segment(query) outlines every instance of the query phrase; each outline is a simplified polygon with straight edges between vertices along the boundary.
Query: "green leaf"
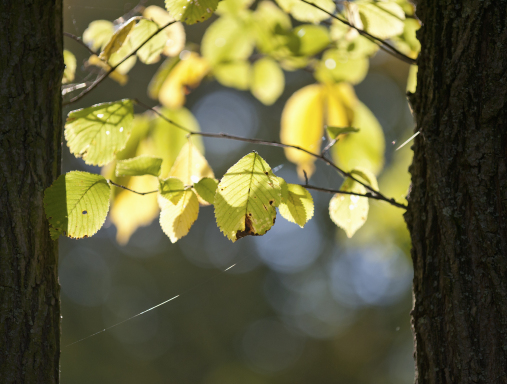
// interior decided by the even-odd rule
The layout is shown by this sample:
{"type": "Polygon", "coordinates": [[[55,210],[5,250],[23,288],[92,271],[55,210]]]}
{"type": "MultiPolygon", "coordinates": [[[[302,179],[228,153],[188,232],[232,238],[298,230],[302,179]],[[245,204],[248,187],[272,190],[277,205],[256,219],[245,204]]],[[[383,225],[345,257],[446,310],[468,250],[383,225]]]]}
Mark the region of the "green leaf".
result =
{"type": "Polygon", "coordinates": [[[306,56],[312,56],[320,52],[330,44],[331,40],[328,29],[322,26],[310,25],[302,25],[295,28],[293,32],[299,38],[299,42],[293,51],[295,55],[306,56]]]}
{"type": "Polygon", "coordinates": [[[326,129],[330,138],[334,140],[335,139],[341,134],[357,133],[359,130],[358,128],[350,127],[333,127],[327,126],[326,129]]]}
{"type": "Polygon", "coordinates": [[[272,59],[268,57],[264,57],[253,64],[253,74],[252,78],[251,91],[254,96],[265,105],[271,105],[279,98],[283,91],[285,86],[285,79],[284,74],[279,65],[272,59]]]}
{"type": "Polygon", "coordinates": [[[70,51],[66,50],[63,51],[63,52],[65,68],[62,81],[62,84],[70,83],[74,80],[76,67],[76,59],[74,55],[70,51]]]}
{"type": "Polygon", "coordinates": [[[218,184],[218,180],[211,178],[206,177],[201,179],[198,183],[194,184],[194,188],[200,197],[210,204],[213,204],[214,202],[215,195],[218,184]]]}
{"type": "Polygon", "coordinates": [[[130,135],[132,127],[133,115],[133,104],[131,100],[127,99],[121,101],[98,104],[87,108],[76,110],[69,113],[65,127],[65,137],[71,152],[77,157],[82,157],[86,164],[97,165],[101,166],[108,163],[113,160],[116,153],[124,148],[130,135]]]}
{"type": "Polygon", "coordinates": [[[162,162],[162,159],[146,155],[142,155],[137,157],[125,160],[118,160],[116,167],[116,176],[137,176],[148,175],[159,176],[162,162]]]}
{"type": "Polygon", "coordinates": [[[184,22],[188,24],[193,24],[197,22],[201,22],[209,18],[217,8],[219,0],[165,0],[165,4],[166,8],[169,12],[176,20],[184,22]]]}
{"type": "MultiPolygon", "coordinates": [[[[314,211],[314,205],[312,196],[305,187],[295,184],[288,184],[284,181],[281,182],[282,199],[279,207],[279,211],[282,216],[289,221],[297,224],[302,228],[313,217],[314,211]]],[[[283,179],[278,178],[279,181],[283,179]]]]}
{"type": "Polygon", "coordinates": [[[130,33],[134,27],[139,17],[135,17],[130,19],[124,23],[119,27],[111,38],[105,46],[102,52],[100,53],[99,58],[107,62],[112,54],[118,51],[125,44],[130,33]]]}
{"type": "Polygon", "coordinates": [[[157,99],[161,88],[165,81],[167,77],[172,70],[180,60],[179,56],[176,56],[172,58],[167,58],[160,66],[153,77],[149,84],[148,89],[148,93],[149,97],[153,99],[157,99]]]}
{"type": "MultiPolygon", "coordinates": [[[[278,4],[284,11],[289,13],[297,20],[304,22],[308,22],[317,23],[326,19],[330,18],[330,16],[324,12],[323,12],[312,6],[304,3],[299,0],[275,0],[278,4]]],[[[314,4],[329,12],[334,13],[336,6],[332,0],[309,0],[314,4]]]]}
{"type": "Polygon", "coordinates": [[[114,25],[111,21],[105,20],[95,20],[90,23],[88,27],[83,34],[83,42],[89,46],[92,50],[96,51],[100,48],[104,47],[108,43],[115,32],[114,25]]]}
{"type": "Polygon", "coordinates": [[[170,177],[164,180],[160,180],[159,185],[159,195],[163,198],[170,201],[174,204],[177,204],[183,194],[185,189],[183,181],[175,177],[170,177]]]}
{"type": "Polygon", "coordinates": [[[341,50],[331,49],[325,52],[315,71],[315,78],[324,83],[331,83],[343,81],[346,81],[353,84],[358,84],[364,79],[368,71],[369,65],[368,57],[354,57],[341,50]]]}
{"type": "Polygon", "coordinates": [[[368,0],[361,0],[353,3],[356,4],[365,30],[374,36],[382,39],[386,39],[403,33],[404,27],[405,14],[402,8],[397,4],[393,2],[387,2],[377,1],[373,2],[368,0]]]}
{"type": "Polygon", "coordinates": [[[149,41],[141,47],[137,52],[137,56],[139,57],[140,61],[146,64],[152,64],[158,62],[161,54],[165,46],[167,38],[167,35],[161,32],[150,38],[159,28],[158,24],[153,21],[143,19],[134,27],[130,35],[130,44],[132,48],[131,51],[136,49],[140,46],[147,40],[149,41]]]}
{"type": "Polygon", "coordinates": [[[236,15],[241,11],[246,8],[247,8],[252,4],[253,0],[221,0],[217,8],[216,13],[221,15],[225,14],[236,15]]]}
{"type": "Polygon", "coordinates": [[[417,78],[418,66],[416,65],[411,65],[409,71],[409,73],[407,81],[406,91],[408,92],[415,93],[417,85],[417,78]]]}
{"type": "Polygon", "coordinates": [[[221,63],[215,66],[213,70],[215,77],[221,84],[228,87],[232,87],[241,90],[246,90],[250,87],[251,71],[251,67],[249,62],[245,60],[246,61],[239,61],[233,62],[221,63]]]}
{"type": "MultiPolygon", "coordinates": [[[[365,223],[367,218],[369,207],[368,198],[353,195],[335,194],[331,200],[329,206],[329,213],[332,220],[335,224],[343,229],[346,233],[347,237],[352,237],[357,230],[365,223]]],[[[364,186],[349,178],[347,178],[344,182],[340,190],[348,192],[352,192],[360,194],[366,194],[366,189],[364,186]]]]}
{"type": "Polygon", "coordinates": [[[92,236],[100,229],[106,218],[109,208],[110,186],[105,178],[100,175],[77,171],[72,171],[59,177],[50,187],[46,189],[44,199],[44,205],[47,218],[50,224],[50,231],[52,239],[57,239],[60,234],[73,238],[82,238],[92,236]]]}
{"type": "Polygon", "coordinates": [[[360,181],[367,184],[375,190],[378,191],[379,189],[378,182],[375,175],[370,171],[367,169],[359,167],[357,167],[351,171],[350,174],[360,181]]]}
{"type": "Polygon", "coordinates": [[[256,152],[252,152],[241,159],[229,169],[220,182],[217,189],[214,202],[217,224],[224,235],[234,242],[239,239],[248,235],[256,236],[265,234],[273,225],[276,215],[276,207],[281,203],[281,189],[277,178],[269,166],[256,152]]]}
{"type": "Polygon", "coordinates": [[[197,197],[192,190],[187,190],[182,192],[182,196],[176,204],[169,200],[162,199],[158,201],[161,203],[160,224],[163,231],[170,239],[172,243],[174,243],[189,232],[190,228],[197,218],[198,217],[199,205],[197,197]]]}

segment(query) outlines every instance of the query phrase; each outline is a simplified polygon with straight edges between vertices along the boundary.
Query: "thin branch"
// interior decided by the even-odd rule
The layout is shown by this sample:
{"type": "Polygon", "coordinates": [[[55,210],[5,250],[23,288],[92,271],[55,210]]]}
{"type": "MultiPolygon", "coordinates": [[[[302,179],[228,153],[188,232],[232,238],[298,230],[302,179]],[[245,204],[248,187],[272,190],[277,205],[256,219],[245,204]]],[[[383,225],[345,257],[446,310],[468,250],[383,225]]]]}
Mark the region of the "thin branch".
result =
{"type": "Polygon", "coordinates": [[[63,35],[74,40],[87,49],[89,53],[93,55],[97,55],[97,53],[92,50],[81,38],[77,36],[67,32],[63,32],[63,35]]]}
{"type": "Polygon", "coordinates": [[[322,161],[336,169],[343,177],[347,177],[362,185],[373,194],[375,199],[384,201],[394,206],[406,209],[405,205],[398,203],[393,199],[388,198],[364,182],[358,179],[348,172],[346,172],[325,156],[321,154],[317,154],[296,145],[285,144],[280,142],[257,139],[248,138],[222,133],[209,133],[192,131],[174,122],[153,108],[148,106],[136,99],[134,101],[145,108],[152,111],[169,123],[174,125],[178,128],[183,130],[190,135],[195,135],[212,138],[223,138],[238,141],[246,142],[254,144],[267,146],[287,148],[292,148],[306,153],[322,161]]]}
{"type": "Polygon", "coordinates": [[[139,192],[131,189],[122,185],[116,183],[111,180],[108,180],[108,184],[109,183],[114,186],[117,187],[124,189],[139,195],[144,195],[156,193],[158,192],[158,190],[145,192],[139,192]]]}
{"type": "Polygon", "coordinates": [[[128,59],[134,55],[150,40],[155,36],[166,28],[175,23],[177,21],[172,21],[159,28],[152,34],[138,47],[129,54],[118,63],[110,68],[109,70],[95,80],[90,87],[86,88],[83,92],[71,99],[67,102],[62,105],[66,106],[79,100],[94,89],[113,72],[122,64],[128,59]]]}
{"type": "Polygon", "coordinates": [[[385,41],[371,34],[366,31],[359,28],[350,23],[346,20],[339,17],[317,5],[306,0],[300,0],[303,2],[318,9],[333,18],[343,23],[359,32],[362,35],[377,43],[381,49],[382,49],[393,56],[409,64],[416,64],[416,60],[413,59],[407,56],[385,41]]]}

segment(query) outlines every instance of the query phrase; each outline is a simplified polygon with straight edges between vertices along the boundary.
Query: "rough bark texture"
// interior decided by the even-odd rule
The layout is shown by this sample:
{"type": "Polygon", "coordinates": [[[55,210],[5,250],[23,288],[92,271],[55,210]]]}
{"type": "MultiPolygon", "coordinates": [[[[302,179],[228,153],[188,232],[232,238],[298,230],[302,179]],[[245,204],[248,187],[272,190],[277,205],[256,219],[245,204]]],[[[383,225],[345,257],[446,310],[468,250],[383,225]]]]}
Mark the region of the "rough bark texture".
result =
{"type": "Polygon", "coordinates": [[[61,113],[61,79],[63,71],[62,46],[62,0],[1,1],[0,22],[1,28],[0,41],[0,271],[0,382],[5,383],[57,383],[59,379],[60,304],[57,271],[58,251],[57,242],[51,240],[43,206],[44,191],[60,173],[61,113]]]}
{"type": "Polygon", "coordinates": [[[413,242],[414,286],[413,332],[415,337],[416,383],[507,383],[507,52],[507,1],[482,1],[418,0],[417,13],[423,24],[418,34],[423,49],[418,60],[419,67],[417,93],[410,98],[421,135],[415,139],[412,172],[412,186],[406,218],[413,242]]]}

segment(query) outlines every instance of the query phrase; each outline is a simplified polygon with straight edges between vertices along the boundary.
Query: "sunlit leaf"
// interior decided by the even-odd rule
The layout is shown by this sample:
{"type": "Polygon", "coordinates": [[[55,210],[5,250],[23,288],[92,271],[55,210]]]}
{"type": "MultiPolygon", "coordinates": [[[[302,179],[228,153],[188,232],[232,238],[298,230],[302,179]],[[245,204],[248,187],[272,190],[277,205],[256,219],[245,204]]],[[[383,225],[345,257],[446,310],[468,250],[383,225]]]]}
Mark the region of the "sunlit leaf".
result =
{"type": "Polygon", "coordinates": [[[165,4],[166,8],[169,12],[176,20],[184,22],[187,24],[193,24],[197,22],[201,22],[209,18],[217,8],[219,0],[165,0],[165,4]]]}
{"type": "MultiPolygon", "coordinates": [[[[110,73],[108,77],[117,82],[121,85],[125,85],[128,80],[128,76],[124,75],[132,68],[136,61],[136,57],[134,56],[129,58],[124,62],[116,68],[116,70],[110,73]]],[[[100,59],[95,55],[91,55],[87,61],[85,65],[92,65],[101,68],[105,71],[109,71],[111,69],[111,65],[107,64],[107,63],[100,59]]],[[[116,56],[117,54],[116,52],[111,56],[116,56]]]]}
{"type": "Polygon", "coordinates": [[[188,233],[192,225],[198,217],[199,205],[196,194],[191,190],[187,190],[181,193],[182,195],[177,204],[173,204],[170,200],[162,199],[164,200],[158,199],[161,203],[160,224],[163,231],[170,239],[173,244],[188,233]]]}
{"type": "Polygon", "coordinates": [[[420,43],[416,36],[416,32],[421,26],[420,22],[416,19],[412,18],[409,18],[404,21],[405,24],[403,34],[398,36],[393,37],[392,39],[398,49],[399,50],[404,53],[408,56],[415,59],[417,57],[421,47],[420,43]]]}
{"type": "Polygon", "coordinates": [[[159,25],[152,21],[144,19],[137,23],[130,34],[129,46],[131,51],[133,51],[139,47],[141,47],[137,52],[137,56],[139,57],[140,61],[146,64],[152,64],[158,62],[166,43],[166,35],[162,31],[156,34],[155,34],[159,29],[159,25]]]}
{"type": "MultiPolygon", "coordinates": [[[[117,229],[116,240],[121,244],[126,244],[129,240],[132,234],[141,226],[148,226],[157,217],[159,210],[156,193],[144,195],[139,195],[129,191],[121,190],[115,198],[112,205],[110,218],[117,229]]],[[[156,178],[147,174],[147,176],[131,177],[126,186],[131,189],[140,192],[156,191],[158,182],[156,178]]]]}
{"type": "Polygon", "coordinates": [[[99,56],[99,58],[107,62],[112,54],[119,50],[126,43],[130,33],[136,24],[140,17],[135,17],[130,19],[121,25],[115,32],[111,38],[105,46],[99,56]]]}
{"type": "Polygon", "coordinates": [[[72,52],[68,51],[69,50],[64,50],[63,53],[65,68],[63,75],[62,84],[66,84],[71,82],[74,80],[76,68],[76,59],[72,52]]]}
{"type": "Polygon", "coordinates": [[[116,167],[116,176],[137,176],[148,175],[159,176],[162,162],[162,159],[151,156],[146,155],[142,155],[137,157],[129,159],[123,160],[118,160],[116,167]]]}
{"type": "Polygon", "coordinates": [[[182,57],[181,61],[178,62],[170,72],[160,89],[159,96],[160,103],[168,108],[177,109],[184,105],[186,99],[186,95],[190,89],[196,88],[200,83],[203,78],[209,71],[209,65],[207,61],[194,52],[182,57]]]}
{"type": "Polygon", "coordinates": [[[271,105],[279,98],[283,91],[285,86],[285,80],[284,73],[276,62],[272,59],[268,57],[264,57],[253,64],[253,72],[251,88],[252,94],[265,105],[271,105]]]}
{"type": "MultiPolygon", "coordinates": [[[[164,180],[160,180],[159,185],[159,194],[161,198],[171,201],[173,204],[177,204],[179,200],[183,195],[185,188],[184,182],[175,177],[170,177],[164,180]]],[[[160,205],[164,205],[161,202],[160,205]]],[[[159,203],[160,199],[159,197],[159,203]]]]}
{"type": "Polygon", "coordinates": [[[377,174],[382,169],[384,160],[385,141],[382,128],[373,114],[364,104],[359,101],[354,109],[354,117],[350,125],[361,130],[357,133],[347,135],[338,141],[332,150],[334,160],[345,170],[350,170],[354,168],[360,167],[368,169],[377,174]]]}
{"type": "Polygon", "coordinates": [[[92,50],[96,51],[100,48],[104,47],[108,43],[115,32],[114,25],[111,21],[105,20],[95,20],[90,23],[88,27],[83,33],[83,42],[87,44],[92,50]]]}
{"type": "Polygon", "coordinates": [[[386,39],[403,33],[404,27],[405,14],[402,8],[397,3],[386,1],[387,2],[380,1],[360,0],[355,2],[357,5],[362,22],[365,30],[374,36],[382,39],[386,39]]]}
{"type": "Polygon", "coordinates": [[[359,132],[359,129],[354,127],[341,127],[327,126],[326,129],[330,138],[335,139],[341,134],[355,133],[359,132]]]}
{"type": "Polygon", "coordinates": [[[205,177],[209,177],[214,178],[214,173],[207,161],[198,149],[193,145],[191,141],[188,141],[183,147],[177,157],[169,173],[169,176],[178,178],[186,185],[192,185],[205,177]]]}
{"type": "Polygon", "coordinates": [[[241,159],[228,170],[218,185],[214,202],[217,224],[224,235],[234,242],[239,239],[248,235],[263,235],[273,226],[276,215],[276,208],[281,202],[281,190],[278,179],[272,172],[269,166],[256,152],[252,152],[241,159]]]}
{"type": "Polygon", "coordinates": [[[247,21],[240,17],[222,16],[207,28],[201,43],[201,48],[202,56],[213,66],[220,62],[227,62],[243,60],[248,58],[251,54],[253,50],[253,37],[250,33],[249,25],[247,21]]]}
{"type": "MultiPolygon", "coordinates": [[[[378,51],[379,47],[376,43],[361,35],[354,29],[337,20],[333,20],[330,30],[330,33],[332,40],[336,41],[338,50],[343,54],[352,59],[362,59],[371,56],[378,51]]],[[[357,20],[352,23],[361,30],[363,27],[359,16],[359,12],[357,12],[357,20]]],[[[348,3],[347,9],[357,10],[357,6],[353,3],[348,3]]]]}
{"type": "Polygon", "coordinates": [[[313,217],[314,211],[314,205],[312,196],[304,187],[296,184],[289,184],[284,181],[281,182],[282,199],[279,208],[279,212],[285,219],[298,225],[302,228],[313,217]]]}
{"type": "Polygon", "coordinates": [[[133,112],[133,105],[131,100],[126,99],[121,101],[98,104],[87,108],[76,110],[69,113],[65,126],[65,137],[71,152],[77,157],[82,157],[87,164],[97,165],[101,166],[113,160],[116,153],[124,148],[129,137],[132,128],[133,112]]]}
{"type": "MultiPolygon", "coordinates": [[[[321,147],[324,125],[323,117],[324,111],[324,98],[321,85],[313,84],[302,88],[294,93],[288,100],[282,113],[281,122],[281,141],[286,144],[295,145],[300,147],[313,153],[318,153],[321,147]]],[[[285,148],[285,152],[287,159],[298,165],[298,172],[301,178],[303,175],[303,169],[310,177],[314,170],[315,157],[296,149],[290,148],[285,148]]]]}
{"type": "Polygon", "coordinates": [[[57,239],[61,234],[72,238],[80,238],[92,236],[100,229],[106,218],[109,207],[110,187],[107,181],[103,176],[79,171],[73,171],[66,174],[60,175],[58,179],[45,191],[44,204],[46,215],[50,224],[50,231],[52,239],[57,239]]]}
{"type": "Polygon", "coordinates": [[[232,87],[241,90],[246,90],[250,87],[251,73],[251,67],[248,61],[244,60],[244,61],[231,62],[216,64],[213,70],[213,73],[218,81],[223,85],[228,87],[232,87]]]}
{"type": "Polygon", "coordinates": [[[261,1],[253,14],[252,33],[257,45],[257,49],[264,53],[268,53],[277,58],[280,54],[279,50],[284,51],[281,56],[286,56],[290,52],[288,45],[290,40],[295,38],[295,35],[291,33],[292,24],[289,16],[273,3],[270,1],[261,1]]]}
{"type": "MultiPolygon", "coordinates": [[[[275,0],[278,4],[284,11],[289,13],[297,20],[304,22],[308,22],[317,23],[324,20],[329,18],[329,15],[310,5],[304,3],[299,0],[275,0]]],[[[314,4],[331,13],[335,11],[336,6],[332,0],[310,0],[310,2],[314,4]]]]}
{"type": "MultiPolygon", "coordinates": [[[[167,56],[173,57],[179,54],[184,47],[186,38],[184,28],[181,22],[177,22],[164,29],[165,38],[166,42],[162,53],[167,56]]],[[[175,20],[165,9],[152,5],[145,8],[143,15],[146,19],[154,21],[161,27],[175,20]]]]}
{"type": "Polygon", "coordinates": [[[417,85],[417,78],[418,66],[416,65],[411,65],[409,71],[409,73],[407,81],[407,86],[406,88],[407,92],[415,93],[417,85]]]}
{"type": "Polygon", "coordinates": [[[312,56],[320,52],[328,46],[331,41],[329,34],[328,29],[322,26],[312,25],[307,24],[296,27],[293,32],[299,39],[297,46],[293,51],[297,55],[308,56],[312,56]]]}
{"type": "Polygon", "coordinates": [[[369,65],[368,57],[360,57],[354,58],[340,50],[334,49],[330,49],[325,52],[315,71],[315,78],[321,82],[326,83],[331,83],[343,81],[346,81],[353,84],[358,84],[364,79],[368,71],[369,65]]]}
{"type": "Polygon", "coordinates": [[[242,10],[249,7],[253,2],[253,0],[221,0],[215,12],[220,15],[228,14],[232,15],[236,15],[242,10]]]}
{"type": "Polygon", "coordinates": [[[218,184],[218,180],[211,178],[206,177],[201,179],[198,183],[194,184],[194,187],[199,196],[209,204],[213,204],[214,202],[215,195],[218,184]]]}
{"type": "Polygon", "coordinates": [[[148,89],[148,94],[150,98],[154,99],[158,99],[158,97],[161,87],[171,71],[173,70],[175,66],[180,60],[178,56],[174,57],[168,58],[162,63],[153,77],[149,84],[148,89]]]}
{"type": "Polygon", "coordinates": [[[349,94],[348,91],[349,85],[344,83],[334,84],[328,85],[322,88],[323,95],[325,102],[325,121],[328,126],[337,127],[348,127],[353,126],[351,123],[352,115],[348,103],[353,94],[349,94]]]}

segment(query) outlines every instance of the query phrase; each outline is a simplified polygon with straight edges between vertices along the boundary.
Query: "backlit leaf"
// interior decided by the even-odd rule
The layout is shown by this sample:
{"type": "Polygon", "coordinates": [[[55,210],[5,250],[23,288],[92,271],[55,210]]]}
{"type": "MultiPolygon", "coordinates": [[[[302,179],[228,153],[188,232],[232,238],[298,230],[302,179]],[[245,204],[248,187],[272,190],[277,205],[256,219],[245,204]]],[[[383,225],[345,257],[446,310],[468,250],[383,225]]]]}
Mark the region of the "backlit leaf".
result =
{"type": "Polygon", "coordinates": [[[215,195],[218,184],[218,180],[212,178],[204,177],[199,182],[194,184],[194,188],[201,198],[210,204],[213,204],[214,202],[215,195]]]}
{"type": "Polygon", "coordinates": [[[46,215],[50,224],[50,231],[52,239],[57,239],[61,234],[72,238],[80,238],[92,236],[100,229],[106,218],[109,207],[110,187],[107,181],[103,176],[79,171],[73,171],[62,175],[45,191],[44,204],[46,215]]]}
{"type": "MultiPolygon", "coordinates": [[[[177,22],[165,28],[163,33],[166,37],[165,45],[162,53],[167,56],[173,57],[179,54],[184,47],[186,38],[184,28],[181,22],[177,22]]],[[[165,9],[152,5],[145,8],[143,15],[146,19],[154,21],[161,27],[175,20],[165,9]]]]}
{"type": "Polygon", "coordinates": [[[369,0],[360,0],[355,2],[357,5],[360,16],[365,30],[371,34],[381,39],[386,39],[403,33],[404,27],[405,14],[402,8],[397,3],[386,1],[377,1],[373,2],[369,0]]]}
{"type": "Polygon", "coordinates": [[[282,216],[289,221],[298,224],[301,228],[313,217],[314,211],[314,205],[312,196],[305,187],[295,184],[289,184],[284,181],[281,182],[282,198],[279,208],[279,211],[282,216]]]}
{"type": "Polygon", "coordinates": [[[82,157],[87,164],[96,165],[100,166],[108,163],[113,160],[116,153],[124,148],[130,135],[132,127],[133,115],[133,105],[131,100],[126,99],[121,101],[98,104],[87,108],[76,110],[69,113],[65,126],[65,137],[71,152],[77,157],[82,157]]]}
{"type": "MultiPolygon", "coordinates": [[[[125,85],[128,80],[128,76],[124,75],[132,68],[136,61],[136,57],[132,56],[125,61],[116,68],[115,71],[111,72],[108,77],[117,82],[121,85],[125,85]]],[[[87,61],[85,65],[92,65],[101,68],[105,71],[109,71],[111,69],[111,65],[100,59],[95,55],[91,55],[87,61]]],[[[116,57],[119,57],[118,53],[114,53],[110,62],[115,62],[119,63],[121,61],[116,59],[116,57]]]]}
{"type": "Polygon", "coordinates": [[[171,58],[167,58],[160,66],[157,70],[155,74],[149,84],[148,89],[148,94],[150,98],[154,99],[158,99],[159,93],[162,86],[169,74],[174,68],[175,66],[180,60],[178,56],[171,58]]]}
{"type": "MultiPolygon", "coordinates": [[[[280,134],[282,143],[298,146],[313,153],[318,153],[321,147],[324,125],[323,117],[324,111],[324,103],[321,85],[313,84],[302,88],[294,93],[288,100],[284,108],[281,119],[281,132],[280,134]]],[[[315,157],[296,149],[289,148],[285,148],[285,154],[288,160],[298,165],[298,176],[303,177],[303,169],[310,177],[314,170],[315,157]]]]}
{"type": "Polygon", "coordinates": [[[406,88],[407,92],[415,93],[417,85],[417,78],[418,66],[416,65],[411,65],[409,71],[408,79],[407,80],[407,84],[406,88]]]}
{"type": "Polygon", "coordinates": [[[108,43],[115,32],[114,25],[111,21],[105,20],[95,20],[90,23],[88,27],[83,33],[83,42],[87,44],[92,50],[96,51],[100,48],[104,47],[108,43]]]}
{"type": "Polygon", "coordinates": [[[184,22],[187,24],[193,24],[197,22],[201,22],[209,18],[217,8],[219,0],[165,0],[165,4],[166,8],[169,12],[176,20],[184,22]]]}
{"type": "Polygon", "coordinates": [[[137,176],[148,175],[159,176],[162,162],[162,159],[146,155],[142,155],[137,157],[129,159],[123,160],[118,160],[116,167],[116,176],[137,176]]]}
{"type": "Polygon", "coordinates": [[[285,86],[285,79],[284,74],[279,65],[272,59],[268,57],[264,57],[254,63],[252,68],[253,70],[251,89],[252,94],[265,105],[271,105],[279,98],[283,91],[285,86]]]}
{"type": "MultiPolygon", "coordinates": [[[[127,243],[134,232],[141,226],[148,226],[157,217],[159,210],[156,193],[144,195],[139,195],[126,190],[121,190],[114,199],[111,210],[110,218],[117,229],[116,239],[118,243],[123,245],[127,243]]],[[[143,192],[156,191],[158,182],[156,178],[147,174],[146,176],[130,177],[127,187],[136,191],[143,192]]]]}
{"type": "Polygon", "coordinates": [[[355,133],[359,132],[359,129],[354,127],[333,127],[328,126],[327,128],[326,126],[326,132],[327,130],[329,136],[331,139],[335,139],[341,134],[355,133]]]}
{"type": "Polygon", "coordinates": [[[321,82],[326,83],[331,83],[343,81],[346,81],[353,84],[358,84],[364,79],[368,71],[369,65],[368,57],[357,57],[355,58],[340,50],[334,49],[325,51],[316,69],[315,78],[321,82]]]}
{"type": "Polygon", "coordinates": [[[241,90],[246,90],[250,87],[251,73],[251,67],[249,62],[245,60],[246,61],[241,61],[222,63],[215,65],[213,72],[216,79],[223,85],[228,87],[232,87],[241,90]]]}
{"type": "Polygon", "coordinates": [[[132,30],[129,43],[132,51],[136,49],[142,45],[142,46],[137,52],[137,56],[139,57],[140,61],[146,64],[152,64],[159,61],[162,52],[166,44],[167,35],[162,31],[155,35],[159,28],[159,25],[153,21],[144,19],[139,21],[132,30]],[[142,44],[146,41],[147,41],[143,46],[142,44]]]}
{"type": "Polygon", "coordinates": [[[278,179],[272,172],[269,166],[256,152],[252,152],[241,159],[228,170],[218,185],[214,202],[217,225],[227,238],[234,242],[239,239],[248,235],[262,235],[268,231],[274,223],[276,215],[276,207],[281,203],[281,190],[278,179]]]}
{"type": "MultiPolygon", "coordinates": [[[[179,200],[183,195],[185,188],[184,183],[179,179],[175,177],[170,177],[164,180],[160,180],[159,185],[159,193],[160,197],[170,201],[174,204],[177,204],[179,200]]],[[[159,205],[163,205],[162,203],[159,205]]]]}
{"type": "MultiPolygon", "coordinates": [[[[278,4],[284,11],[289,13],[297,20],[304,22],[308,22],[317,23],[323,20],[330,18],[329,15],[310,5],[304,3],[299,0],[275,0],[278,4]]],[[[334,13],[336,6],[332,0],[311,0],[310,2],[316,5],[329,12],[334,13]]]]}
{"type": "Polygon", "coordinates": [[[207,161],[198,149],[193,145],[191,141],[188,141],[183,147],[177,157],[168,175],[179,179],[186,185],[192,185],[205,177],[209,177],[214,178],[214,173],[207,161]]]}
{"type": "Polygon", "coordinates": [[[242,10],[249,7],[253,2],[253,0],[224,0],[220,1],[216,11],[216,13],[221,15],[225,14],[236,15],[242,10]]]}
{"type": "Polygon", "coordinates": [[[304,56],[312,56],[320,52],[328,46],[331,41],[329,34],[328,29],[322,26],[308,24],[296,27],[293,32],[299,39],[297,46],[294,50],[294,54],[304,56]]]}
{"type": "Polygon", "coordinates": [[[119,50],[126,42],[128,38],[130,33],[139,19],[139,17],[135,17],[130,19],[124,23],[117,29],[100,54],[99,58],[107,62],[112,54],[119,50]]]}
{"type": "Polygon", "coordinates": [[[188,233],[192,225],[198,217],[199,205],[196,194],[191,190],[187,190],[181,193],[182,195],[177,204],[173,204],[170,200],[163,199],[159,199],[159,203],[161,203],[160,224],[163,231],[170,239],[173,244],[188,233]]]}
{"type": "Polygon", "coordinates": [[[76,67],[76,59],[74,55],[69,51],[64,49],[63,53],[65,68],[63,75],[62,84],[66,84],[72,82],[74,79],[76,67]]]}

